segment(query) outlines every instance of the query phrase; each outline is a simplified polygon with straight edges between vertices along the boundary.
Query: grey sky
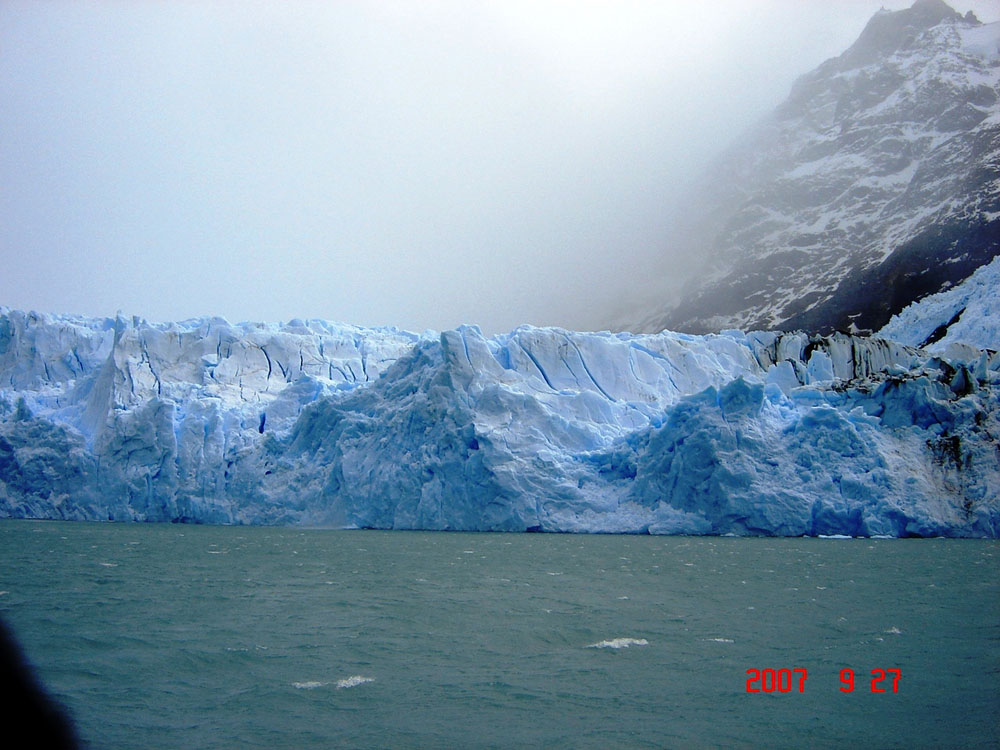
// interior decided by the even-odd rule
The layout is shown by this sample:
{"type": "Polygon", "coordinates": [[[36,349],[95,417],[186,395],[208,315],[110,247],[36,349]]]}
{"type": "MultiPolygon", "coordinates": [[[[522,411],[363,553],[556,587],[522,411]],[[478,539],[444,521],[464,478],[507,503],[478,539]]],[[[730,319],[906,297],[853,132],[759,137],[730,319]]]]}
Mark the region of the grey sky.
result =
{"type": "MultiPolygon", "coordinates": [[[[526,323],[598,327],[609,309],[662,256],[679,250],[670,239],[670,208],[700,167],[731,138],[782,100],[796,77],[849,46],[880,4],[896,10],[911,2],[850,0],[828,3],[781,0],[674,3],[584,2],[47,2],[0,2],[0,306],[109,316],[118,310],[161,321],[214,313],[235,321],[318,317],[366,325],[392,324],[415,330],[478,323],[492,333],[526,323]]],[[[996,2],[961,1],[952,6],[992,22],[1000,17],[996,2]]]]}

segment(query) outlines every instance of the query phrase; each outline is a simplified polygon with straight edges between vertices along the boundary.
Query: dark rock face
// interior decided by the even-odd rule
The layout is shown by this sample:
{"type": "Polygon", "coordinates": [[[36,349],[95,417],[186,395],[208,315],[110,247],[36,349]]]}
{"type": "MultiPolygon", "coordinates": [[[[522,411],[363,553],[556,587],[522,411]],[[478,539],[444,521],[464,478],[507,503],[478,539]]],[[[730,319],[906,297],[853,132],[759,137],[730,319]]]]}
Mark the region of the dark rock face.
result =
{"type": "Polygon", "coordinates": [[[808,310],[792,315],[784,321],[783,328],[790,330],[828,331],[832,329],[847,330],[852,324],[860,330],[879,330],[895,314],[911,303],[966,279],[979,267],[988,263],[998,254],[997,239],[1000,235],[1000,221],[978,222],[974,220],[933,226],[903,244],[884,261],[876,266],[854,270],[841,281],[835,294],[808,310]]]}
{"type": "Polygon", "coordinates": [[[1000,34],[969,15],[963,17],[939,0],[919,0],[908,10],[876,13],[853,46],[797,81],[787,101],[712,167],[693,212],[692,251],[712,257],[715,264],[678,299],[627,328],[644,331],[674,329],[698,334],[727,328],[758,329],[877,329],[907,304],[954,284],[1000,253],[1000,34]]]}

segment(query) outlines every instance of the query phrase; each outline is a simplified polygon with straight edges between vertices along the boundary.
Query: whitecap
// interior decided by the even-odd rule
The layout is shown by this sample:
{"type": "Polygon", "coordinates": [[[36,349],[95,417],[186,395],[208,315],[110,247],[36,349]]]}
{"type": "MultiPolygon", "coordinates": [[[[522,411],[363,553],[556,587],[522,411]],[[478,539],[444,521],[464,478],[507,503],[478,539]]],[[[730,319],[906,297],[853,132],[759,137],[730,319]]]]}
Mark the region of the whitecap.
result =
{"type": "Polygon", "coordinates": [[[373,682],[374,678],[362,676],[363,675],[354,675],[337,681],[336,686],[339,689],[343,689],[352,688],[365,683],[373,682]]]}
{"type": "Polygon", "coordinates": [[[722,638],[708,638],[703,640],[711,642],[726,643],[734,643],[734,639],[722,638]]]}
{"type": "Polygon", "coordinates": [[[104,567],[117,567],[118,565],[117,563],[101,562],[98,564],[104,567]]]}
{"type": "Polygon", "coordinates": [[[889,634],[901,634],[902,631],[897,627],[894,626],[882,632],[889,634]]]}
{"type": "Polygon", "coordinates": [[[643,638],[638,638],[620,637],[608,640],[605,640],[586,646],[588,648],[609,648],[616,649],[627,648],[631,646],[644,646],[648,645],[648,641],[643,638]]]}
{"type": "Polygon", "coordinates": [[[304,682],[296,682],[292,683],[292,686],[297,689],[314,689],[325,686],[330,683],[315,681],[306,681],[304,682]]]}

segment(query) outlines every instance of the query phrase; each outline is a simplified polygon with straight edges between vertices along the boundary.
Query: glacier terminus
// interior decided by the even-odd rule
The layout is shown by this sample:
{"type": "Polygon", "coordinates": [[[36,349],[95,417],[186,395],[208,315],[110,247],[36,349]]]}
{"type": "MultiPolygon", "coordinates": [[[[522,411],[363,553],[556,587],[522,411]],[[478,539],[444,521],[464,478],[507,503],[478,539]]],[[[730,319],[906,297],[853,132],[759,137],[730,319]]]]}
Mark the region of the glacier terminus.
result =
{"type": "Polygon", "coordinates": [[[233,325],[217,318],[156,325],[140,319],[51,316],[0,308],[0,517],[306,525],[359,528],[684,534],[998,537],[1000,533],[1000,358],[996,324],[1000,261],[993,261],[963,283],[906,308],[877,336],[728,331],[708,335],[589,333],[526,326],[490,338],[475,327],[419,335],[392,328],[367,329],[315,320],[233,325]]]}

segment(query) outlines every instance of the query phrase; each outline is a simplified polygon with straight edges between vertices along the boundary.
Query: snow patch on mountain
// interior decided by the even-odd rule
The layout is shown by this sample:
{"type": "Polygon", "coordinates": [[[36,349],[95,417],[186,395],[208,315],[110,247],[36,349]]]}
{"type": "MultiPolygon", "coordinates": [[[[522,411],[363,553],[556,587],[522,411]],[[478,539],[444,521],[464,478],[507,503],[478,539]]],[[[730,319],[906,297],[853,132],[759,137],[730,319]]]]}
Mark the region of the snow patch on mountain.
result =
{"type": "Polygon", "coordinates": [[[959,32],[962,43],[962,49],[969,54],[977,55],[987,60],[1000,61],[1000,21],[976,27],[960,28],[959,32]]]}

